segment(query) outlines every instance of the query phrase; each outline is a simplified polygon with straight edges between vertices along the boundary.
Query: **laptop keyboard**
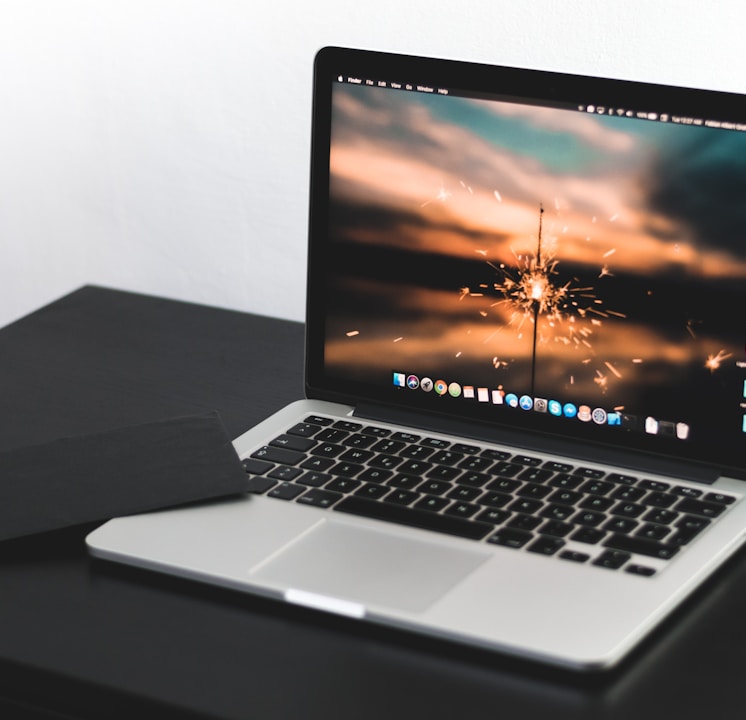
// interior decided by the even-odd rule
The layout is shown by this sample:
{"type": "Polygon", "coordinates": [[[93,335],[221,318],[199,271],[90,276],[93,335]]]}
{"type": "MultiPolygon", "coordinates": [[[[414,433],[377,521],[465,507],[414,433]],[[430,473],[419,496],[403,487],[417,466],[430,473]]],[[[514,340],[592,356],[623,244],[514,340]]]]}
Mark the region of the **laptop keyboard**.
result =
{"type": "Polygon", "coordinates": [[[252,493],[442,533],[643,576],[652,576],[736,501],[736,497],[703,488],[621,474],[546,458],[358,423],[313,414],[242,460],[252,493]]]}

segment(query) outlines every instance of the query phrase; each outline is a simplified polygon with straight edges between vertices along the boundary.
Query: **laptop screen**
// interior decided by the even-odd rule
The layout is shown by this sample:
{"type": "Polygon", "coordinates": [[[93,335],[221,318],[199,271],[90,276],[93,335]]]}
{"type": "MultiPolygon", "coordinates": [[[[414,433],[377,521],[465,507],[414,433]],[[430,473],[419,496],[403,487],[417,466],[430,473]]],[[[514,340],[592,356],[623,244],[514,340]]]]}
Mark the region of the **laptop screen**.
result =
{"type": "Polygon", "coordinates": [[[509,428],[715,464],[735,474],[743,473],[746,426],[746,117],[743,98],[701,91],[328,49],[317,60],[311,199],[308,389],[311,396],[390,406],[509,428]]]}

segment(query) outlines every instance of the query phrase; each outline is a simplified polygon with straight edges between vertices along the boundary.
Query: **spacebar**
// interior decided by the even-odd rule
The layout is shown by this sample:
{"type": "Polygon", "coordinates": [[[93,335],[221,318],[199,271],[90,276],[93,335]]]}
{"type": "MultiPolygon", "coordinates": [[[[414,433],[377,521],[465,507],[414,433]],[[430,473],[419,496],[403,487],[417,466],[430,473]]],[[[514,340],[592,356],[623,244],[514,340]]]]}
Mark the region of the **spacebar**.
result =
{"type": "Polygon", "coordinates": [[[350,496],[345,498],[334,506],[335,510],[374,519],[382,520],[471,539],[481,539],[494,528],[491,524],[480,522],[471,522],[460,518],[441,515],[420,510],[357,497],[350,496]]]}

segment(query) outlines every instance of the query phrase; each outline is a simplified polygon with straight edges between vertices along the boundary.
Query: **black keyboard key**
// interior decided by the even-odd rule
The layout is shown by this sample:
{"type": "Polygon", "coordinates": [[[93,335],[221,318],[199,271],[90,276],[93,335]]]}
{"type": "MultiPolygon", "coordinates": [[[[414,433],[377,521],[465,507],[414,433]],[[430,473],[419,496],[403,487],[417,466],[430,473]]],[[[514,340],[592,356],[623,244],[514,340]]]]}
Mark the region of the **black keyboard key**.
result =
{"type": "Polygon", "coordinates": [[[471,487],[482,487],[490,480],[490,476],[484,473],[474,472],[469,471],[460,475],[456,478],[456,482],[459,484],[467,485],[471,487]]]}
{"type": "Polygon", "coordinates": [[[365,482],[369,482],[382,483],[392,476],[392,471],[380,468],[374,468],[368,467],[359,475],[359,479],[365,482]]]}
{"type": "Polygon", "coordinates": [[[300,463],[300,467],[314,471],[324,471],[331,467],[336,461],[332,458],[314,457],[310,457],[300,463]]]}
{"type": "Polygon", "coordinates": [[[379,454],[371,459],[368,464],[372,467],[386,469],[390,470],[396,467],[403,462],[403,458],[392,455],[384,454],[379,454]]]}
{"type": "Polygon", "coordinates": [[[376,440],[372,435],[361,435],[357,433],[351,436],[341,442],[348,447],[358,448],[360,451],[370,447],[376,440]]]}
{"type": "Polygon", "coordinates": [[[288,482],[284,482],[276,486],[267,494],[271,497],[286,500],[292,500],[305,491],[308,488],[288,482]]]}
{"type": "Polygon", "coordinates": [[[343,477],[333,478],[327,485],[325,489],[339,493],[346,494],[352,492],[363,484],[358,480],[343,477]]]}
{"type": "Polygon", "coordinates": [[[678,551],[678,547],[669,545],[654,541],[627,535],[613,534],[603,542],[603,546],[617,550],[632,553],[640,554],[665,560],[671,559],[678,551]]]}
{"type": "Polygon", "coordinates": [[[332,480],[332,476],[328,474],[314,471],[308,471],[296,480],[297,483],[313,487],[320,487],[332,480]]]}
{"type": "Polygon", "coordinates": [[[431,457],[432,462],[439,465],[446,465],[450,466],[455,465],[465,457],[460,453],[453,452],[452,450],[442,450],[431,457]]]}
{"type": "Polygon", "coordinates": [[[340,429],[328,428],[321,431],[316,435],[315,439],[321,442],[338,443],[342,442],[349,434],[348,432],[340,429]]]}
{"type": "Polygon", "coordinates": [[[510,453],[495,449],[489,448],[484,450],[481,454],[484,457],[497,461],[502,461],[506,460],[510,458],[510,453]]]}
{"type": "Polygon", "coordinates": [[[334,475],[344,477],[353,477],[362,472],[363,466],[359,464],[348,462],[340,462],[329,469],[329,472],[334,475]]]}
{"type": "Polygon", "coordinates": [[[517,498],[508,508],[513,511],[528,514],[533,514],[539,511],[543,507],[541,501],[524,498],[517,498]]]}
{"type": "Polygon", "coordinates": [[[606,479],[612,482],[624,485],[633,485],[637,483],[638,479],[637,477],[624,474],[616,473],[611,473],[607,475],[606,479]]]}
{"type": "Polygon", "coordinates": [[[404,507],[398,505],[368,500],[356,495],[345,498],[334,506],[335,510],[375,519],[393,522],[409,526],[477,540],[484,537],[493,530],[493,525],[487,523],[467,520],[459,517],[438,514],[414,508],[404,507]]]}
{"type": "Polygon", "coordinates": [[[495,534],[488,538],[488,542],[506,547],[517,549],[521,548],[533,538],[533,535],[529,532],[514,528],[505,527],[498,530],[495,534]]]}
{"type": "Polygon", "coordinates": [[[505,461],[497,463],[491,470],[492,473],[499,476],[512,477],[518,474],[524,468],[521,465],[505,461]]]}
{"type": "Polygon", "coordinates": [[[287,431],[288,434],[295,435],[302,437],[312,437],[319,429],[320,426],[302,422],[295,425],[287,431]]]}
{"type": "Polygon", "coordinates": [[[648,523],[635,532],[634,536],[656,541],[661,541],[671,532],[671,528],[667,526],[648,523]]]}
{"type": "Polygon", "coordinates": [[[587,482],[582,485],[579,490],[586,493],[603,496],[615,489],[615,485],[612,483],[594,479],[587,482]]]}
{"type": "Polygon", "coordinates": [[[461,472],[460,468],[443,465],[436,465],[427,472],[427,476],[431,478],[447,481],[454,480],[461,472]]]}
{"type": "Polygon", "coordinates": [[[548,484],[553,487],[571,490],[577,488],[584,480],[580,477],[576,476],[562,473],[564,474],[559,474],[549,480],[548,484]]]}
{"type": "Polygon", "coordinates": [[[332,443],[322,442],[313,449],[310,453],[314,456],[326,458],[335,458],[345,450],[344,446],[332,443]]]}
{"type": "Polygon", "coordinates": [[[268,477],[275,478],[273,479],[290,481],[295,479],[304,472],[299,468],[279,465],[268,473],[268,477]]]}
{"type": "Polygon", "coordinates": [[[426,495],[415,503],[413,507],[433,512],[438,512],[448,505],[451,501],[448,499],[443,497],[431,495],[426,495]]]}
{"type": "Polygon", "coordinates": [[[541,509],[541,516],[547,518],[554,520],[563,521],[567,519],[575,513],[576,509],[572,506],[560,504],[551,504],[541,509]]]}
{"type": "Polygon", "coordinates": [[[636,529],[639,525],[638,521],[629,518],[621,517],[613,517],[608,522],[603,525],[603,528],[612,532],[619,533],[630,533],[636,529]]]}
{"type": "Polygon", "coordinates": [[[687,529],[701,531],[712,523],[710,520],[700,517],[685,515],[680,518],[674,525],[679,529],[687,529]]]}
{"type": "Polygon", "coordinates": [[[680,514],[674,511],[665,509],[652,509],[641,518],[646,521],[658,524],[670,524],[675,520],[679,518],[680,514]]]}
{"type": "Polygon", "coordinates": [[[478,453],[480,449],[479,447],[473,445],[461,443],[455,443],[452,447],[453,452],[461,453],[467,455],[473,455],[478,453]]]}
{"type": "Polygon", "coordinates": [[[545,555],[552,555],[557,552],[560,548],[564,546],[564,541],[557,537],[544,536],[540,536],[537,540],[527,547],[527,551],[545,555]]]}
{"type": "Polygon", "coordinates": [[[518,479],[529,482],[538,483],[543,483],[553,476],[552,472],[546,469],[533,467],[530,467],[523,471],[518,477],[518,479]]]}
{"type": "Polygon", "coordinates": [[[490,507],[501,508],[503,507],[513,500],[513,498],[510,494],[495,492],[487,492],[480,500],[481,504],[490,507]]]}
{"type": "Polygon", "coordinates": [[[606,473],[604,471],[592,468],[581,467],[574,470],[573,473],[575,475],[583,478],[594,479],[599,479],[604,477],[606,473]]]}
{"type": "Polygon", "coordinates": [[[569,550],[565,550],[560,553],[558,557],[567,560],[574,562],[582,563],[587,561],[590,557],[588,554],[576,551],[569,550]]]}
{"type": "Polygon", "coordinates": [[[390,488],[384,485],[371,483],[367,483],[355,491],[355,495],[371,500],[377,500],[381,498],[389,492],[390,492],[390,488]]]}
{"type": "Polygon", "coordinates": [[[436,449],[442,449],[447,448],[450,444],[450,442],[437,438],[427,437],[429,438],[424,438],[420,443],[424,445],[436,449]]]}
{"type": "Polygon", "coordinates": [[[697,500],[689,498],[684,498],[674,507],[678,511],[711,518],[717,517],[726,509],[726,505],[702,500],[697,500]]]}
{"type": "Polygon", "coordinates": [[[476,514],[480,510],[480,506],[467,502],[457,501],[444,510],[444,514],[451,516],[465,518],[469,518],[476,514]]]}
{"type": "Polygon", "coordinates": [[[457,500],[465,502],[474,502],[482,493],[481,489],[468,487],[469,486],[456,486],[448,493],[448,497],[457,500]]]}
{"type": "Polygon", "coordinates": [[[573,505],[582,499],[583,495],[577,491],[562,489],[557,489],[547,500],[552,503],[557,503],[565,505],[573,505]]]}
{"type": "Polygon", "coordinates": [[[427,479],[417,488],[422,492],[435,495],[441,495],[445,493],[453,487],[451,483],[439,480],[431,479],[427,479]]]}
{"type": "Polygon", "coordinates": [[[711,521],[704,518],[692,516],[683,516],[675,525],[676,530],[675,534],[668,539],[668,544],[676,546],[681,546],[689,543],[697,535],[710,524],[711,521]]]}
{"type": "Polygon", "coordinates": [[[312,424],[320,426],[328,426],[332,424],[333,419],[318,415],[312,415],[304,419],[306,423],[312,424]]]}
{"type": "Polygon", "coordinates": [[[380,438],[389,436],[391,432],[389,429],[374,426],[369,426],[363,428],[361,432],[362,434],[380,438]]]}
{"type": "Polygon", "coordinates": [[[421,478],[411,475],[397,474],[386,482],[387,485],[397,488],[411,490],[418,486],[421,482],[421,478]]]}
{"type": "Polygon", "coordinates": [[[646,494],[646,491],[639,487],[622,485],[612,492],[611,497],[620,500],[635,502],[639,500],[646,494]]]}
{"type": "Polygon", "coordinates": [[[587,527],[580,527],[571,537],[571,539],[580,542],[588,544],[596,544],[602,540],[606,536],[606,532],[597,528],[587,527]]]}
{"type": "Polygon", "coordinates": [[[595,559],[592,564],[601,567],[609,569],[617,569],[623,566],[631,557],[629,553],[621,551],[609,550],[604,552],[595,559]]]}
{"type": "Polygon", "coordinates": [[[458,467],[468,470],[478,472],[484,472],[489,470],[494,463],[492,460],[479,456],[468,456],[458,463],[458,467]]]}
{"type": "Polygon", "coordinates": [[[315,441],[305,437],[296,436],[288,434],[283,434],[270,442],[270,445],[274,447],[284,448],[301,452],[307,451],[315,445],[315,441]]]}
{"type": "Polygon", "coordinates": [[[324,489],[312,488],[298,498],[297,503],[326,508],[330,507],[344,496],[340,493],[334,492],[324,489]]]}
{"type": "Polygon", "coordinates": [[[476,518],[476,520],[482,521],[496,525],[503,523],[511,517],[511,513],[505,510],[501,510],[496,508],[489,508],[480,513],[476,518]]]}
{"type": "Polygon", "coordinates": [[[419,460],[406,460],[403,464],[399,466],[399,470],[404,473],[422,475],[431,469],[432,465],[427,462],[419,460]]]}
{"type": "Polygon", "coordinates": [[[678,487],[674,487],[672,491],[675,494],[682,497],[699,498],[703,495],[703,491],[699,489],[686,486],[682,486],[678,487]]]}
{"type": "Polygon", "coordinates": [[[518,481],[505,478],[499,478],[488,484],[487,489],[500,492],[511,493],[522,484],[518,481]]]}
{"type": "Polygon", "coordinates": [[[394,489],[382,499],[386,503],[408,506],[421,497],[418,493],[408,490],[394,489]]]}
{"type": "Polygon", "coordinates": [[[274,467],[273,463],[263,460],[252,458],[247,458],[242,461],[242,466],[247,473],[255,475],[263,475],[274,467]]]}
{"type": "Polygon", "coordinates": [[[589,510],[583,510],[572,518],[572,522],[581,525],[588,527],[597,527],[606,519],[606,515],[602,513],[589,510]]]}
{"type": "Polygon", "coordinates": [[[644,499],[643,502],[651,507],[664,508],[668,508],[676,502],[677,497],[667,492],[654,491],[649,493],[644,499]]]}
{"type": "Polygon", "coordinates": [[[548,461],[542,466],[545,468],[553,472],[560,473],[569,473],[573,471],[573,466],[569,464],[561,462],[555,461],[548,461]]]}
{"type": "Polygon", "coordinates": [[[394,432],[390,437],[395,441],[399,441],[405,443],[415,443],[420,442],[421,436],[408,432],[402,431],[394,432]]]}
{"type": "Polygon", "coordinates": [[[524,455],[515,455],[511,460],[515,463],[525,466],[534,467],[541,465],[542,463],[541,459],[536,457],[524,455]]]}
{"type": "Polygon", "coordinates": [[[625,502],[620,502],[611,510],[612,514],[630,518],[637,518],[647,509],[643,506],[638,504],[625,502]]]}
{"type": "Polygon", "coordinates": [[[662,492],[670,489],[670,484],[665,482],[649,480],[642,480],[639,484],[639,486],[647,490],[662,492]]]}
{"type": "Polygon", "coordinates": [[[517,495],[521,497],[538,499],[542,499],[552,492],[551,488],[546,486],[534,483],[527,483],[517,491],[517,495]]]}
{"type": "Polygon", "coordinates": [[[582,501],[579,505],[580,508],[599,512],[603,512],[609,509],[613,505],[615,501],[610,498],[599,496],[589,496],[582,501]]]}
{"type": "Polygon", "coordinates": [[[717,492],[711,492],[706,495],[704,499],[707,501],[728,505],[735,502],[736,498],[732,496],[717,492]]]}
{"type": "Polygon", "coordinates": [[[280,448],[267,446],[263,446],[254,452],[251,457],[255,459],[259,459],[274,463],[278,463],[286,465],[297,465],[305,456],[301,453],[296,451],[280,448]]]}
{"type": "Polygon", "coordinates": [[[375,452],[387,454],[393,454],[398,452],[405,447],[405,443],[387,438],[388,439],[383,439],[376,443],[372,448],[375,452]]]}
{"type": "Polygon", "coordinates": [[[262,494],[277,484],[277,481],[271,479],[266,477],[258,476],[253,476],[247,479],[247,485],[246,492],[254,494],[262,494]]]}
{"type": "Polygon", "coordinates": [[[545,535],[549,535],[562,538],[568,535],[574,528],[572,524],[556,520],[549,520],[539,528],[539,532],[545,535]]]}
{"type": "Polygon", "coordinates": [[[625,568],[625,572],[642,576],[647,577],[651,577],[656,573],[656,569],[645,566],[634,564],[630,564],[625,568]]]}
{"type": "Polygon", "coordinates": [[[340,420],[335,422],[333,426],[348,432],[359,432],[362,428],[362,424],[350,421],[340,420]]]}
{"type": "Polygon", "coordinates": [[[411,445],[404,448],[400,453],[401,456],[412,459],[425,459],[433,453],[433,449],[427,447],[422,445],[411,445]]]}
{"type": "Polygon", "coordinates": [[[516,513],[507,524],[509,527],[529,531],[535,529],[542,522],[541,518],[533,515],[529,515],[521,513],[516,513]]]}

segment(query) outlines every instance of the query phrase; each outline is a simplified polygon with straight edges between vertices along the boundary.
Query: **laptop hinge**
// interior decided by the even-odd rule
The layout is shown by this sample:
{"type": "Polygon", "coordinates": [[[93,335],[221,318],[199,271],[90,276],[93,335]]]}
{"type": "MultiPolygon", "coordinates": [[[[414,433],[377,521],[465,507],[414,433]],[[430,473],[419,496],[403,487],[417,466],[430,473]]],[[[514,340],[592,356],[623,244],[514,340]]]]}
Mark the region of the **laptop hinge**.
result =
{"type": "Polygon", "coordinates": [[[714,483],[722,473],[718,469],[689,461],[681,461],[633,451],[592,444],[583,444],[560,438],[538,435],[495,427],[489,428],[451,418],[374,405],[359,405],[353,413],[355,417],[414,427],[426,431],[466,437],[477,440],[581,460],[617,466],[639,472],[662,475],[678,479],[708,484],[714,483]]]}

